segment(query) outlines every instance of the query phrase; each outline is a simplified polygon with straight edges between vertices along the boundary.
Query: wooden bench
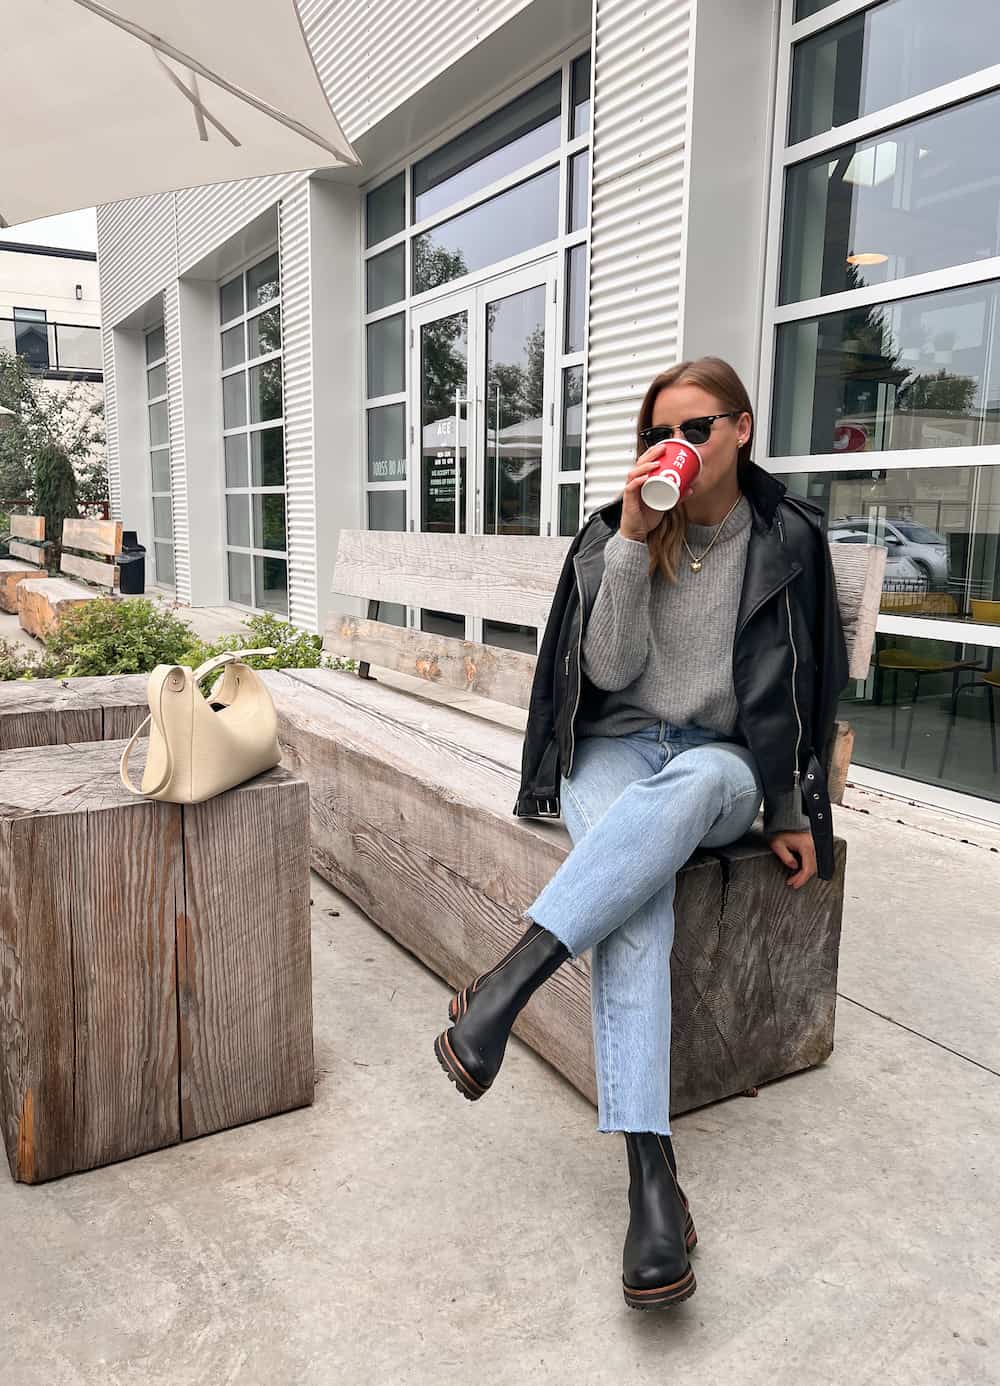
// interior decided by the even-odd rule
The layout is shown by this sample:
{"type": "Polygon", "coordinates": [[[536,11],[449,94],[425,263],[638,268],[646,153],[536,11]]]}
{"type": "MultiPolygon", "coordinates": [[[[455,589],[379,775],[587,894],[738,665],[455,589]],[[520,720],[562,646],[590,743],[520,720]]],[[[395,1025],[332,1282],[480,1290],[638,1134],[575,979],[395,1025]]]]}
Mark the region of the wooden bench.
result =
{"type": "Polygon", "coordinates": [[[69,577],[26,578],[17,585],[18,618],[23,629],[34,636],[42,639],[66,611],[98,598],[116,595],[119,581],[119,568],[114,559],[121,555],[122,527],[120,520],[66,519],[63,524],[60,572],[69,577]]]}
{"type": "Polygon", "coordinates": [[[49,547],[45,542],[45,520],[43,516],[29,515],[11,515],[8,551],[11,557],[0,560],[0,610],[15,614],[18,610],[18,587],[23,579],[36,578],[45,573],[49,547]]]}
{"type": "MultiPolygon", "coordinates": [[[[369,599],[369,618],[332,614],[325,641],[329,652],[358,660],[360,678],[335,670],[297,670],[265,675],[279,709],[284,762],[310,783],[313,867],[454,988],[493,965],[523,931],[520,916],[570,851],[570,839],[560,820],[517,819],[512,812],[520,777],[523,724],[496,704],[527,708],[535,655],[401,628],[371,619],[380,600],[543,628],[569,539],[341,531],[333,591],[369,599]],[[372,664],[411,676],[405,690],[370,676],[372,664]]],[[[786,874],[759,831],[726,849],[697,852],[679,876],[673,967],[672,1110],[679,1113],[821,1062],[832,1050],[845,849],[837,839],[835,879],[792,892],[786,874]]],[[[514,1030],[596,1104],[589,997],[589,953],[561,968],[520,1014],[514,1030]]],[[[884,563],[883,550],[844,546],[834,555],[854,677],[867,675],[884,563]]],[[[850,757],[851,731],[844,725],[835,740],[830,789],[839,800],[850,757]]]]}
{"type": "Polygon", "coordinates": [[[0,1128],[13,1178],[31,1184],[118,1160],[311,1103],[314,1091],[310,934],[307,785],[280,767],[202,804],[180,806],[131,797],[119,782],[118,763],[124,741],[14,750],[0,754],[0,1128]]]}

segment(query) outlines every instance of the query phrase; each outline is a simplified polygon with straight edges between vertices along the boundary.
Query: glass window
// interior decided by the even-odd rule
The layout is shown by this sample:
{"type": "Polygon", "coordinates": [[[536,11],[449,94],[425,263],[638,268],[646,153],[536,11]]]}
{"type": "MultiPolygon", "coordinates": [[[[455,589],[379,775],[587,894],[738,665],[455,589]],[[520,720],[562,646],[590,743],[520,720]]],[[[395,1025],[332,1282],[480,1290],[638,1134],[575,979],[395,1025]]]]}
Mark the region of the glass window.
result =
{"type": "Polygon", "coordinates": [[[281,418],[283,410],[281,364],[280,360],[272,360],[251,368],[249,374],[251,414],[249,419],[255,423],[281,418]]]}
{"type": "Polygon", "coordinates": [[[164,542],[153,542],[156,583],[173,588],[175,584],[174,556],[172,543],[164,542]]]}
{"type": "Polygon", "coordinates": [[[1000,145],[994,136],[1000,122],[1000,96],[992,94],[855,144],[844,146],[789,169],[786,186],[781,301],[785,303],[892,280],[949,266],[980,261],[1000,254],[1000,145]]]}
{"type": "Polygon", "coordinates": [[[229,600],[240,605],[252,606],[251,573],[250,555],[244,553],[230,552],[228,554],[228,580],[229,600]]]}
{"type": "Polygon", "coordinates": [[[572,232],[586,227],[588,210],[590,154],[589,150],[583,150],[569,161],[569,209],[567,231],[572,232]]]}
{"type": "Polygon", "coordinates": [[[591,55],[589,51],[574,61],[572,72],[572,109],[571,137],[581,136],[590,130],[591,55]]]}
{"type": "Polygon", "coordinates": [[[251,452],[251,485],[257,487],[285,486],[284,453],[284,431],[282,427],[257,430],[250,434],[251,452]]]}
{"type": "Polygon", "coordinates": [[[835,0],[796,0],[796,5],[794,19],[799,21],[812,16],[835,2],[835,0]]]}
{"type": "Polygon", "coordinates": [[[573,537],[579,528],[580,493],[581,488],[578,483],[560,485],[559,492],[559,535],[563,537],[573,537]]]}
{"type": "Polygon", "coordinates": [[[558,234],[559,169],[552,168],[413,238],[413,293],[420,293],[554,239],[558,234]]]}
{"type": "Polygon", "coordinates": [[[220,319],[222,323],[226,323],[242,315],[244,311],[244,278],[242,274],[220,287],[220,319]]]}
{"type": "Polygon", "coordinates": [[[246,494],[227,494],[226,499],[227,521],[227,542],[231,545],[242,547],[250,547],[249,498],[246,494]]]}
{"type": "Polygon", "coordinates": [[[166,364],[164,363],[151,369],[147,373],[147,394],[149,399],[165,396],[167,392],[166,364]]]}
{"type": "Polygon", "coordinates": [[[171,488],[169,448],[157,448],[150,453],[152,482],[152,492],[157,493],[169,493],[171,488]]]}
{"type": "Polygon", "coordinates": [[[951,466],[796,473],[779,476],[789,489],[823,508],[831,544],[871,543],[887,548],[882,610],[890,614],[1000,624],[1000,466],[951,466]]]}
{"type": "Polygon", "coordinates": [[[990,348],[997,330],[998,281],[818,316],[778,326],[771,453],[776,456],[883,451],[889,449],[959,447],[1000,442],[1000,357],[990,348]]]}
{"type": "MultiPolygon", "coordinates": [[[[583,365],[577,365],[564,370],[563,377],[561,454],[560,459],[560,471],[574,471],[580,469],[582,452],[582,421],[583,365]]],[[[574,525],[573,533],[577,532],[574,525]]]]}
{"type": "Polygon", "coordinates": [[[21,357],[30,368],[40,371],[48,370],[50,363],[48,328],[45,310],[14,307],[13,314],[15,325],[15,346],[16,354],[21,357]]]}
{"type": "Polygon", "coordinates": [[[367,328],[367,395],[371,397],[401,392],[404,388],[405,375],[404,352],[404,316],[400,314],[369,324],[367,328]]]}
{"type": "Polygon", "coordinates": [[[223,378],[223,414],[224,428],[232,428],[244,425],[247,419],[246,406],[246,378],[243,372],[223,378]]]}
{"type": "Polygon", "coordinates": [[[281,324],[280,307],[274,307],[249,319],[247,325],[249,344],[248,354],[251,359],[278,351],[281,347],[281,324]]]}
{"type": "Polygon", "coordinates": [[[278,254],[274,254],[247,271],[247,311],[253,310],[278,297],[280,292],[278,254]]]}
{"type": "Polygon", "coordinates": [[[247,435],[243,433],[224,437],[225,473],[225,483],[227,488],[247,488],[247,435]]]}
{"type": "Polygon", "coordinates": [[[173,537],[172,522],[172,510],[170,496],[153,496],[153,533],[157,539],[169,540],[173,537]]]}
{"type": "Polygon", "coordinates": [[[284,550],[286,546],[286,529],[285,496],[281,493],[254,494],[253,501],[254,525],[254,545],[258,548],[270,550],[284,550]]]}
{"type": "Polygon", "coordinates": [[[405,225],[405,174],[401,172],[366,195],[366,246],[372,246],[403,230],[405,225]]]}
{"type": "Polygon", "coordinates": [[[401,243],[391,249],[366,260],[366,308],[369,314],[400,300],[405,296],[405,245],[401,243]]]}
{"type": "Polygon", "coordinates": [[[534,655],[537,655],[537,630],[534,626],[513,624],[497,620],[483,619],[483,643],[534,655]]]}
{"type": "Polygon", "coordinates": [[[259,555],[254,557],[254,580],[257,605],[264,610],[287,616],[288,605],[287,582],[287,561],[283,558],[264,557],[259,555]]]}
{"type": "Polygon", "coordinates": [[[368,480],[374,482],[406,479],[405,404],[399,403],[369,410],[367,414],[368,470],[368,480]]]}
{"type": "Polygon", "coordinates": [[[1000,25],[997,21],[996,0],[964,0],[960,13],[937,0],[886,0],[796,44],[793,55],[789,141],[794,143],[1000,62],[1000,25]]]}
{"type": "Polygon", "coordinates": [[[585,300],[586,244],[581,244],[571,248],[567,253],[566,274],[565,349],[567,353],[583,350],[585,345],[584,334],[585,300]]]}
{"type": "Polygon", "coordinates": [[[561,73],[555,74],[415,164],[412,171],[414,219],[419,221],[459,201],[560,146],[561,73]]]}
{"type": "Polygon", "coordinates": [[[222,364],[224,370],[243,363],[245,359],[244,332],[244,323],[240,324],[222,333],[222,364]]]}
{"type": "Polygon", "coordinates": [[[165,347],[165,334],[163,325],[153,329],[146,334],[146,360],[147,364],[164,358],[166,354],[165,347]]]}
{"type": "Polygon", "coordinates": [[[406,531],[406,493],[404,489],[372,491],[368,491],[368,527],[373,530],[394,531],[406,531]]]}
{"type": "Polygon", "coordinates": [[[168,407],[165,400],[150,406],[148,410],[149,418],[149,435],[151,448],[168,443],[168,407]]]}

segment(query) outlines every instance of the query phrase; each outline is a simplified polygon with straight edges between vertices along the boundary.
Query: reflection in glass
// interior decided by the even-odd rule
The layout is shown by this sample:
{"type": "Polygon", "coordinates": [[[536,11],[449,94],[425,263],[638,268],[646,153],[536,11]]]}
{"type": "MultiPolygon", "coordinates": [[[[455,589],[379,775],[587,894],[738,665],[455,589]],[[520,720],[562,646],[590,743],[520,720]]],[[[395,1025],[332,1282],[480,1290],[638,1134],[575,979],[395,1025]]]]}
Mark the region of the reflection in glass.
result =
{"type": "Polygon", "coordinates": [[[1000,31],[995,0],[963,0],[960,14],[938,0],[889,0],[850,17],[794,46],[789,143],[797,142],[969,74],[1000,61],[1000,31]]]}
{"type": "Polygon", "coordinates": [[[170,474],[169,451],[166,447],[152,451],[150,455],[152,480],[152,492],[157,493],[169,493],[171,488],[170,474]]]}
{"type": "Polygon", "coordinates": [[[250,318],[247,325],[249,344],[248,356],[251,359],[281,350],[281,310],[278,306],[250,318]]]}
{"type": "Polygon", "coordinates": [[[468,391],[468,316],[464,311],[423,325],[420,332],[421,385],[420,390],[422,530],[426,532],[456,532],[456,444],[459,455],[458,497],[458,532],[466,532],[467,458],[467,406],[464,401],[468,391]],[[461,398],[458,408],[458,432],[456,436],[456,390],[461,398]]]}
{"type": "Polygon", "coordinates": [[[240,323],[236,326],[223,332],[221,337],[222,349],[222,366],[224,370],[239,365],[245,360],[244,337],[244,324],[240,323]]]}
{"type": "Polygon", "coordinates": [[[231,551],[227,553],[228,567],[228,579],[229,601],[247,606],[252,606],[252,597],[250,575],[250,555],[243,553],[236,553],[231,551]]]}
{"type": "Polygon", "coordinates": [[[796,22],[809,17],[832,4],[836,0],[796,0],[796,4],[794,18],[796,22]]]}
{"type": "Polygon", "coordinates": [[[567,250],[566,277],[565,348],[566,353],[584,350],[584,319],[586,256],[586,244],[580,244],[567,250]]]}
{"type": "Polygon", "coordinates": [[[588,210],[590,155],[589,150],[584,150],[569,160],[569,209],[567,231],[572,232],[586,227],[588,210]]]}
{"type": "Polygon", "coordinates": [[[483,643],[533,655],[537,655],[537,630],[534,626],[513,624],[495,620],[483,619],[483,643]]]}
{"type": "Polygon", "coordinates": [[[998,300],[997,281],[811,318],[778,326],[771,454],[778,456],[879,451],[893,449],[956,447],[1000,442],[1000,358],[990,347],[996,331],[998,300]]]}
{"type": "Polygon", "coordinates": [[[164,327],[160,325],[147,333],[145,341],[146,359],[147,364],[165,358],[165,338],[164,327]]]}
{"type": "Polygon", "coordinates": [[[400,403],[367,410],[367,436],[368,480],[374,482],[406,479],[405,405],[400,403]]]}
{"type": "Polygon", "coordinates": [[[155,580],[158,585],[173,587],[175,583],[174,557],[172,544],[156,542],[153,546],[154,554],[155,580]]]}
{"type": "Polygon", "coordinates": [[[285,481],[283,440],[285,431],[280,426],[253,432],[250,436],[251,450],[251,484],[255,487],[283,486],[285,481]]]}
{"type": "Polygon", "coordinates": [[[223,324],[242,315],[245,310],[244,303],[244,286],[243,275],[241,274],[220,287],[220,319],[223,324]]]}
{"type": "Polygon", "coordinates": [[[401,172],[366,195],[366,246],[369,247],[403,230],[405,223],[405,174],[401,172]]]}
{"type": "Polygon", "coordinates": [[[225,483],[227,488],[245,488],[247,484],[247,435],[243,433],[224,437],[225,483]]]}
{"type": "Polygon", "coordinates": [[[389,250],[366,261],[366,312],[373,313],[402,299],[405,294],[405,245],[401,243],[389,250]]]}
{"type": "Polygon", "coordinates": [[[463,615],[424,609],[421,613],[421,620],[420,627],[424,632],[437,634],[457,639],[465,639],[465,619],[463,615]]]}
{"type": "Polygon", "coordinates": [[[247,310],[249,311],[264,304],[277,297],[280,292],[278,255],[275,253],[259,264],[247,271],[247,310]]]}
{"type": "Polygon", "coordinates": [[[402,532],[406,530],[406,493],[404,489],[368,491],[368,528],[372,530],[402,532]]]}
{"type": "Polygon", "coordinates": [[[588,52],[574,61],[572,71],[572,111],[571,138],[585,134],[590,128],[591,53],[588,52]]]}
{"type": "Polygon", "coordinates": [[[285,495],[276,493],[266,493],[253,495],[253,530],[255,547],[270,550],[285,550],[286,544],[285,495]]]}
{"type": "Polygon", "coordinates": [[[415,221],[420,221],[436,212],[456,203],[557,148],[560,140],[561,73],[555,72],[552,76],[413,165],[412,174],[415,221]]]}
{"type": "Polygon", "coordinates": [[[369,324],[367,328],[367,395],[371,397],[401,392],[404,388],[405,371],[404,362],[404,316],[400,314],[369,324]]]}
{"type": "Polygon", "coordinates": [[[166,400],[148,406],[149,428],[149,439],[151,447],[168,443],[168,408],[166,400]]]}
{"type": "Polygon", "coordinates": [[[546,288],[542,284],[486,304],[486,346],[485,475],[483,521],[483,533],[527,535],[540,533],[544,385],[546,288]]]}
{"type": "Polygon", "coordinates": [[[258,608],[283,615],[287,615],[288,606],[287,591],[287,563],[285,559],[279,558],[255,556],[253,560],[254,568],[255,603],[258,608]]]}
{"type": "Polygon", "coordinates": [[[824,509],[830,545],[878,544],[887,550],[881,610],[887,614],[1000,623],[1000,466],[952,466],[784,474],[779,477],[792,492],[803,496],[824,509]]]}
{"type": "Polygon", "coordinates": [[[994,135],[1000,122],[1000,98],[994,94],[912,123],[869,140],[845,146],[791,168],[787,175],[782,257],[781,302],[791,302],[993,257],[1000,251],[1000,147],[994,135]]]}
{"type": "Polygon", "coordinates": [[[560,471],[574,471],[580,469],[582,452],[582,421],[583,365],[566,368],[563,373],[562,417],[560,471]]]}
{"type": "Polygon", "coordinates": [[[49,333],[45,310],[24,309],[14,308],[15,354],[22,358],[30,369],[46,372],[50,366],[49,333]]]}
{"type": "Polygon", "coordinates": [[[153,496],[153,534],[157,539],[169,540],[173,538],[171,498],[167,496],[153,496]]]}
{"type": "Polygon", "coordinates": [[[227,494],[226,499],[227,523],[227,540],[229,544],[241,547],[250,547],[249,497],[245,494],[227,494]]]}
{"type": "Polygon", "coordinates": [[[559,523],[558,534],[562,537],[573,537],[579,528],[580,520],[579,515],[581,486],[577,483],[559,486],[559,523]]]}
{"type": "Polygon", "coordinates": [[[413,238],[413,292],[419,294],[471,272],[506,259],[553,239],[558,235],[559,169],[554,167],[413,238]]]}
{"type": "Polygon", "coordinates": [[[150,400],[167,394],[166,364],[164,363],[149,370],[147,374],[147,396],[150,400]]]}
{"type": "Polygon", "coordinates": [[[283,408],[282,395],[282,378],[281,363],[280,359],[266,362],[249,370],[249,377],[251,412],[251,422],[262,422],[282,417],[283,408]]]}
{"type": "Polygon", "coordinates": [[[223,378],[223,424],[226,429],[242,426],[246,423],[246,379],[244,371],[223,378]]]}

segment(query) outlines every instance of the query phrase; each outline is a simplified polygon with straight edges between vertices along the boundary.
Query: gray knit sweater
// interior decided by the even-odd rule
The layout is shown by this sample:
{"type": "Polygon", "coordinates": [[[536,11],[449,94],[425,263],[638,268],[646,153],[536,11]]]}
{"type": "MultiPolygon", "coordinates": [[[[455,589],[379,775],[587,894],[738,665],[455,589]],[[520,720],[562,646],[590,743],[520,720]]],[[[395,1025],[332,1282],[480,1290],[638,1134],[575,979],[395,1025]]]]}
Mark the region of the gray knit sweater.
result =
{"type": "MultiPolygon", "coordinates": [[[[648,544],[615,533],[605,545],[605,572],[587,625],[582,648],[583,673],[605,695],[589,705],[589,715],[578,722],[578,735],[623,735],[664,719],[679,727],[695,725],[717,731],[729,739],[744,742],[732,676],[732,652],[752,519],[749,503],[742,497],[697,574],[683,551],[676,584],[669,583],[657,569],[650,577],[648,544]]],[[[765,832],[808,828],[798,790],[765,803],[765,832]]],[[[715,534],[718,526],[687,525],[687,541],[695,555],[703,553],[715,534]]]]}

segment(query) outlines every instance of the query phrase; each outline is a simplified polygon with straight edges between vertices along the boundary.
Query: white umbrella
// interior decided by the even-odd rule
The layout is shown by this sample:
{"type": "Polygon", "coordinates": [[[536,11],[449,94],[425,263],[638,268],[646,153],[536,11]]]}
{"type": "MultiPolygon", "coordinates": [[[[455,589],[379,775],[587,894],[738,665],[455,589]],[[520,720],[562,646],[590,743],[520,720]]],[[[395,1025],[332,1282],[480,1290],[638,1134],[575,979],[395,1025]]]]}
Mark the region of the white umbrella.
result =
{"type": "Polygon", "coordinates": [[[361,163],[338,124],[317,74],[295,0],[126,0],[0,0],[0,31],[2,35],[4,128],[0,159],[0,226],[148,193],[290,171],[361,163]]]}

